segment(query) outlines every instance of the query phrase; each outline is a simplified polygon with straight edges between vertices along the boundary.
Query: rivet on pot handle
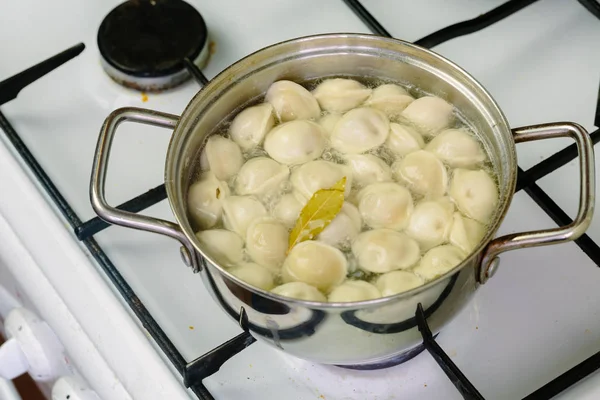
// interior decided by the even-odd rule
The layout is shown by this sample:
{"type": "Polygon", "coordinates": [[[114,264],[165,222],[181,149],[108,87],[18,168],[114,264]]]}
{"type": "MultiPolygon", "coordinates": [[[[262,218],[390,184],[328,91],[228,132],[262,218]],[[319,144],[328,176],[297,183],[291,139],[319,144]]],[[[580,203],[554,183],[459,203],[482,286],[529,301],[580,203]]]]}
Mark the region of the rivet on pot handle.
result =
{"type": "MultiPolygon", "coordinates": [[[[101,130],[96,149],[96,153],[94,158],[90,186],[90,196],[92,207],[99,217],[112,224],[165,235],[175,239],[182,243],[189,254],[195,254],[193,249],[178,225],[172,222],[126,211],[121,210],[111,206],[107,203],[105,196],[105,185],[107,168],[112,142],[117,128],[121,122],[128,121],[165,128],[174,129],[179,120],[178,116],[151,110],[129,107],[115,110],[105,120],[101,130]]],[[[194,271],[198,271],[197,257],[190,257],[194,271]]]]}
{"type": "Polygon", "coordinates": [[[585,233],[591,222],[593,214],[595,199],[594,155],[593,144],[586,130],[578,124],[565,122],[531,126],[513,129],[514,141],[518,143],[542,139],[562,137],[570,137],[574,139],[578,148],[581,180],[579,207],[578,213],[575,219],[571,224],[557,228],[520,233],[506,235],[492,240],[484,250],[480,266],[479,277],[480,283],[485,283],[490,276],[492,267],[497,261],[497,256],[503,252],[523,248],[556,244],[575,240],[585,233]]]}

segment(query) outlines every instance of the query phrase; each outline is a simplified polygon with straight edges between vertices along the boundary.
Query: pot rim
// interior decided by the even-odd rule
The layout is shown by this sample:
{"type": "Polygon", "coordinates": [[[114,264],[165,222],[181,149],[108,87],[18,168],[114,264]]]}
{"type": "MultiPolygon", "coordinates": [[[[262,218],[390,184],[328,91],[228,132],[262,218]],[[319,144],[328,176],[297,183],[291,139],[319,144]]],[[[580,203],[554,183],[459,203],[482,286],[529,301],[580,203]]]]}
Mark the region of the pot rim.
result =
{"type": "Polygon", "coordinates": [[[177,145],[184,132],[182,126],[186,122],[196,118],[193,111],[195,104],[201,97],[229,81],[228,74],[243,64],[250,63],[255,56],[274,48],[291,44],[333,38],[350,38],[372,42],[384,42],[400,44],[437,59],[440,63],[452,68],[485,96],[490,107],[502,118],[497,125],[503,124],[510,132],[510,126],[504,114],[490,93],[468,72],[450,60],[430,50],[403,40],[359,33],[331,33],[305,36],[282,41],[260,49],[240,59],[223,70],[198,91],[185,108],[170,140],[166,155],[165,174],[165,183],[170,206],[175,218],[187,240],[194,248],[201,264],[206,268],[206,260],[216,266],[219,272],[246,289],[271,300],[284,303],[290,306],[302,306],[317,310],[335,309],[341,311],[363,309],[375,306],[381,306],[408,298],[418,294],[449,279],[473,261],[479,265],[482,252],[492,239],[506,215],[515,191],[517,171],[516,147],[514,141],[509,142],[508,157],[501,162],[512,163],[509,174],[504,178],[508,180],[505,196],[500,195],[500,201],[497,206],[493,222],[486,225],[487,233],[476,248],[458,265],[444,274],[423,285],[402,293],[376,299],[351,302],[319,302],[290,298],[257,288],[232,275],[213,258],[201,250],[185,211],[177,208],[172,199],[178,196],[176,183],[175,165],[177,145]]]}

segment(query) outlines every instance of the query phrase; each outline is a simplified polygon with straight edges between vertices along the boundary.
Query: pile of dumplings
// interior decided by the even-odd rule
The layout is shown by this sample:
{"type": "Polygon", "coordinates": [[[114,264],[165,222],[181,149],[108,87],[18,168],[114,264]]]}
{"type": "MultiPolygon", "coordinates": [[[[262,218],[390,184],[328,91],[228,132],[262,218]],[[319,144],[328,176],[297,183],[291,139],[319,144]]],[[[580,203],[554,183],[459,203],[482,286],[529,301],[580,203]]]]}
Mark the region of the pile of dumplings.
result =
{"type": "Polygon", "coordinates": [[[496,209],[498,190],[488,157],[479,139],[457,119],[454,107],[439,97],[426,95],[415,99],[400,85],[385,83],[372,89],[353,79],[334,78],[321,81],[311,92],[295,82],[284,80],[274,82],[267,91],[263,103],[245,108],[237,114],[226,128],[209,137],[201,153],[199,179],[190,186],[188,194],[188,214],[206,253],[234,276],[258,288],[291,298],[321,302],[353,302],[389,296],[415,288],[444,274],[460,263],[478,246],[496,209]],[[289,235],[303,207],[317,190],[330,187],[346,176],[345,200],[340,212],[318,236],[295,245],[288,253],[289,235]]]}

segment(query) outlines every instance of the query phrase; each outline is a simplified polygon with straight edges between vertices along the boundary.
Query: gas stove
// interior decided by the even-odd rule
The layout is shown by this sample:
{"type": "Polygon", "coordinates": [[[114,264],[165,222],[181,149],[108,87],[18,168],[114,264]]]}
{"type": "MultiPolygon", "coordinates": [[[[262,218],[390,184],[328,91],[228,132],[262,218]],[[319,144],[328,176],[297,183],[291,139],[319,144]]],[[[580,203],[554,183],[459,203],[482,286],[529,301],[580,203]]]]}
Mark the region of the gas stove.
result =
{"type": "MultiPolygon", "coordinates": [[[[181,263],[178,244],[169,239],[104,224],[96,218],[88,198],[90,172],[99,130],[105,117],[117,107],[134,106],[180,114],[203,82],[244,56],[270,44],[295,37],[332,32],[374,33],[410,41],[432,49],[466,69],[489,90],[514,126],[565,120],[581,123],[598,141],[597,114],[600,55],[596,50],[600,29],[593,2],[556,0],[534,1],[469,0],[420,2],[383,0],[274,3],[264,0],[187,1],[201,16],[209,32],[195,31],[198,39],[180,53],[189,58],[166,67],[159,87],[144,63],[107,50],[111,35],[100,39],[99,30],[119,2],[58,0],[49,4],[23,0],[1,15],[0,26],[5,38],[0,80],[6,79],[80,42],[86,46],[72,49],[71,60],[23,89],[16,98],[0,107],[0,315],[7,325],[32,313],[44,320],[53,333],[42,342],[53,343],[47,375],[36,378],[49,396],[113,399],[236,399],[369,399],[552,398],[597,399],[600,395],[600,319],[600,248],[600,223],[596,217],[587,235],[574,243],[503,254],[500,268],[465,310],[434,339],[425,337],[427,351],[398,366],[374,371],[356,371],[302,361],[257,342],[222,312],[206,292],[199,277],[181,263]],[[134,77],[135,86],[144,92],[121,86],[124,77],[134,77]]],[[[519,187],[499,234],[563,225],[576,215],[579,188],[576,152],[568,141],[556,140],[517,145],[520,168],[519,187]]],[[[172,218],[161,181],[169,133],[155,128],[124,124],[115,142],[107,180],[108,202],[164,219],[172,218]]]]}

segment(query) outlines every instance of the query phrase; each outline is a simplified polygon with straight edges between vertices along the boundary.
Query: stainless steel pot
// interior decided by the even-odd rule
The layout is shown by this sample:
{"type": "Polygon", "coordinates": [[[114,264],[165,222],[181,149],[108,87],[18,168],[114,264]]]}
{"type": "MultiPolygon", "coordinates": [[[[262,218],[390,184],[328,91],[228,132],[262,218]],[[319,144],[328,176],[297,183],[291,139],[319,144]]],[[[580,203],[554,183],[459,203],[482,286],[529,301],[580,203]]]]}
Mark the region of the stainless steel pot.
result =
{"type": "Polygon", "coordinates": [[[508,250],[566,242],[578,238],[589,227],[594,207],[594,157],[592,143],[586,131],[577,124],[564,122],[511,129],[498,106],[485,89],[461,68],[435,53],[403,41],[359,34],[332,34],[295,39],[267,47],[235,63],[211,81],[192,99],[181,117],[144,109],[125,108],[114,111],[106,120],[101,130],[94,162],[90,189],[93,208],[101,218],[111,223],[170,236],[180,242],[184,262],[202,275],[209,291],[225,311],[237,320],[242,306],[248,315],[249,329],[255,337],[298,357],[324,364],[375,366],[404,354],[413,353],[422,339],[416,327],[415,314],[418,303],[424,308],[428,323],[434,333],[439,331],[468,301],[479,285],[487,281],[498,265],[498,255],[508,250]],[[471,126],[481,135],[499,177],[500,199],[496,215],[483,242],[463,263],[438,279],[416,289],[391,297],[352,303],[321,303],[289,299],[251,287],[230,274],[210,257],[196,238],[186,215],[186,195],[195,159],[201,146],[217,124],[249,101],[263,94],[271,83],[282,78],[301,82],[334,75],[354,76],[405,82],[442,97],[457,107],[471,126]],[[579,211],[574,222],[564,227],[516,234],[493,238],[506,213],[515,189],[517,170],[515,143],[566,136],[573,138],[578,145],[581,176],[579,211]],[[106,201],[104,187],[110,148],[117,126],[124,120],[174,129],[166,159],[165,180],[169,201],[177,223],[126,212],[110,206],[106,201]]]}

